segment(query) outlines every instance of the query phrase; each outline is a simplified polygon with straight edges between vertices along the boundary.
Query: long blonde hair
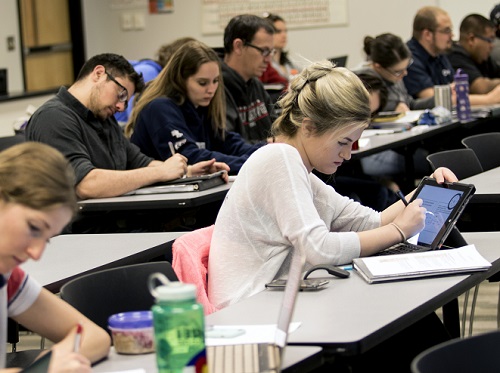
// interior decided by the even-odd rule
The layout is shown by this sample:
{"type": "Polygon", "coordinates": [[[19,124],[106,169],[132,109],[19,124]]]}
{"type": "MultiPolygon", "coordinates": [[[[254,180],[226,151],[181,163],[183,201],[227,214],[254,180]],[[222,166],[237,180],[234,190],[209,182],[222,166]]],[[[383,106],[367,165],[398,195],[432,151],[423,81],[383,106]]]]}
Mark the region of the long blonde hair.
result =
{"type": "MultiPolygon", "coordinates": [[[[182,105],[187,99],[187,87],[186,83],[188,78],[196,74],[202,64],[209,62],[216,62],[219,67],[219,71],[221,71],[220,60],[213,49],[200,42],[195,40],[187,43],[176,51],[172,56],[170,60],[158,76],[148,86],[140,98],[135,104],[128,124],[125,129],[125,134],[128,138],[131,136],[139,115],[144,107],[156,98],[164,96],[174,100],[178,105],[182,105]]],[[[215,94],[208,107],[208,114],[212,121],[213,130],[223,137],[226,123],[225,100],[222,73],[219,77],[219,85],[215,94]]]]}
{"type": "Polygon", "coordinates": [[[36,210],[46,210],[58,206],[66,206],[75,214],[77,208],[77,199],[75,191],[75,176],[72,168],[64,156],[57,150],[45,144],[34,142],[26,142],[8,148],[0,153],[0,198],[9,203],[17,203],[36,210]]]}
{"type": "Polygon", "coordinates": [[[366,127],[370,120],[369,94],[360,79],[352,72],[345,68],[337,67],[329,61],[321,61],[312,64],[291,80],[287,93],[277,102],[282,110],[280,115],[273,124],[272,131],[273,135],[284,135],[290,137],[294,137],[305,118],[309,118],[316,126],[316,132],[318,136],[332,130],[341,130],[349,126],[358,127],[366,127]]]}

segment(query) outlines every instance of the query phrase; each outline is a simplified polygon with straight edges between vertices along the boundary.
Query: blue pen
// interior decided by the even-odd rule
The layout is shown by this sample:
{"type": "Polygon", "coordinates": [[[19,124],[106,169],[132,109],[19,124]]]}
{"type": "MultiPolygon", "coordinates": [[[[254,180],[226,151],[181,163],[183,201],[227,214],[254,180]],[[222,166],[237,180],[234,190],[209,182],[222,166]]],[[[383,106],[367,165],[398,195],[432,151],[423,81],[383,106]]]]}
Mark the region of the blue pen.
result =
{"type": "Polygon", "coordinates": [[[352,265],[349,265],[340,267],[341,268],[344,270],[350,271],[348,270],[353,270],[353,266],[352,265]]]}

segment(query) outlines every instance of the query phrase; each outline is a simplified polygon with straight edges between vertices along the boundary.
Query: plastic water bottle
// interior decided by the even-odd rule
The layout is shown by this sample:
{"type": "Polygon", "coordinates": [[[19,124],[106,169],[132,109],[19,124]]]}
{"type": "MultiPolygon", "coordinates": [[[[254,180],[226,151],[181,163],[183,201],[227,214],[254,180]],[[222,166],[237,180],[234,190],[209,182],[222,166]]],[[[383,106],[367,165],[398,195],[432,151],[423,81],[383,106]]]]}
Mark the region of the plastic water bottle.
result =
{"type": "Polygon", "coordinates": [[[465,72],[464,74],[461,69],[457,69],[456,73],[454,77],[455,84],[456,96],[457,106],[456,104],[457,112],[457,116],[460,122],[467,122],[471,120],[471,111],[469,97],[469,89],[468,76],[465,72]]]}
{"type": "Polygon", "coordinates": [[[152,308],[158,373],[182,373],[207,371],[206,365],[204,314],[202,305],[196,302],[196,289],[195,285],[178,282],[170,282],[163,274],[155,273],[149,277],[149,287],[151,292],[156,299],[156,303],[152,308]],[[161,281],[162,285],[155,287],[155,280],[161,281]]]}

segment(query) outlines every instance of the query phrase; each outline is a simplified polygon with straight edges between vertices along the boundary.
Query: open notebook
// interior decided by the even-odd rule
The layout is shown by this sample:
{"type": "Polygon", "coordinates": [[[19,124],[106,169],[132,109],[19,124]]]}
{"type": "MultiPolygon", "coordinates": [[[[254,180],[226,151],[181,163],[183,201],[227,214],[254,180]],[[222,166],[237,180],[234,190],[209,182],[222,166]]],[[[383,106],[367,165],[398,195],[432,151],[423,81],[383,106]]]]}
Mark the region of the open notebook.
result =
{"type": "Polygon", "coordinates": [[[207,359],[209,368],[209,372],[226,373],[239,372],[251,373],[270,372],[280,372],[282,364],[284,350],[287,340],[291,321],[299,288],[305,257],[297,248],[293,253],[287,283],[285,287],[282,304],[280,309],[274,343],[266,343],[248,344],[207,346],[207,359]]]}

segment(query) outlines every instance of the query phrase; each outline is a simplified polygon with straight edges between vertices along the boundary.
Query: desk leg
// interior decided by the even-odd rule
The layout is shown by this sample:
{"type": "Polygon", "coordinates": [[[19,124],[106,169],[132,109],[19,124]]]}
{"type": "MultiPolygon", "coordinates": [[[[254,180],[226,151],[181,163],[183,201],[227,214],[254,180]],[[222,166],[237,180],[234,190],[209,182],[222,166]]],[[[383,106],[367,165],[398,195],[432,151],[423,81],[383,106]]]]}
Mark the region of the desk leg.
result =
{"type": "Polygon", "coordinates": [[[459,308],[458,299],[455,299],[442,306],[443,316],[443,322],[446,328],[450,334],[451,338],[460,338],[460,325],[459,308]]]}

